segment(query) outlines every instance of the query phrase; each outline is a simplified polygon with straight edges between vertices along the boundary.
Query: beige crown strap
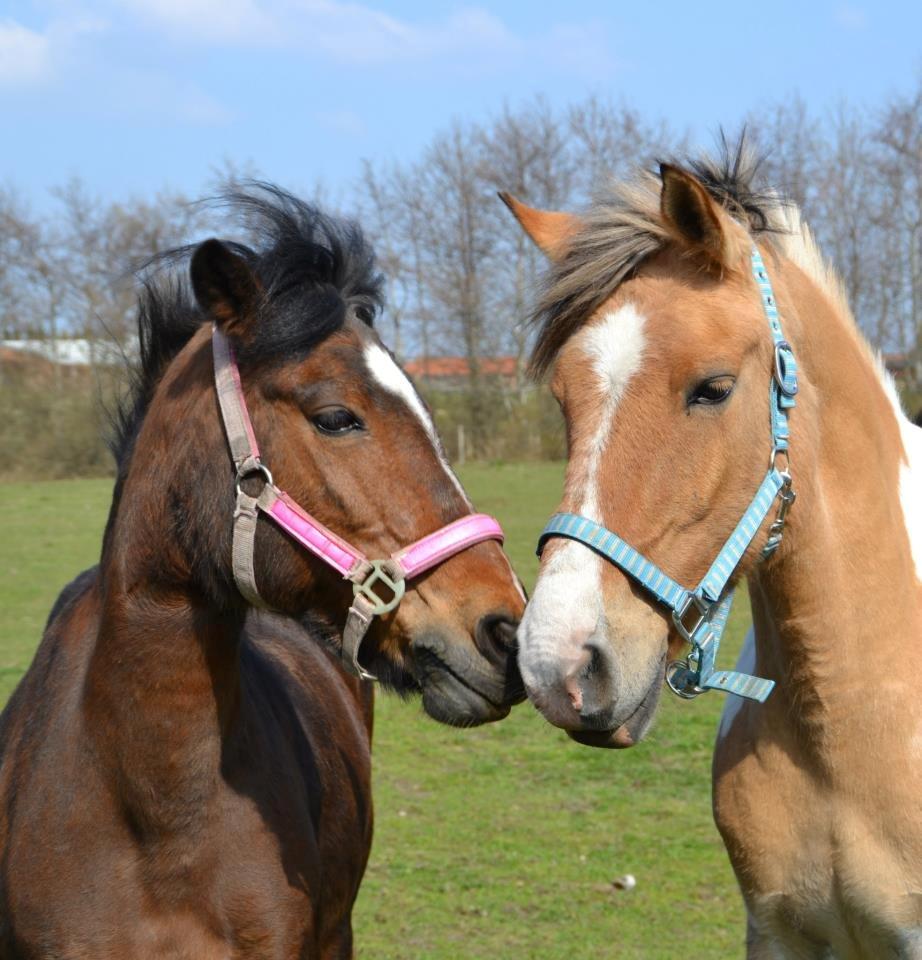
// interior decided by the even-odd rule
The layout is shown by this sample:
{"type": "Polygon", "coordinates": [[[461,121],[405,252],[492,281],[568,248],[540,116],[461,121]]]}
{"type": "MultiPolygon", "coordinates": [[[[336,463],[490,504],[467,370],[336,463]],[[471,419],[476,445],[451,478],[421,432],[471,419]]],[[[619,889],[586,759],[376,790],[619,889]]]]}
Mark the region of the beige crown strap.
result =
{"type": "Polygon", "coordinates": [[[232,458],[239,475],[248,472],[243,468],[251,462],[254,469],[259,460],[260,454],[248,413],[242,401],[243,395],[238,369],[230,343],[225,335],[216,326],[212,332],[213,344],[213,354],[216,388],[219,405],[232,458]]]}

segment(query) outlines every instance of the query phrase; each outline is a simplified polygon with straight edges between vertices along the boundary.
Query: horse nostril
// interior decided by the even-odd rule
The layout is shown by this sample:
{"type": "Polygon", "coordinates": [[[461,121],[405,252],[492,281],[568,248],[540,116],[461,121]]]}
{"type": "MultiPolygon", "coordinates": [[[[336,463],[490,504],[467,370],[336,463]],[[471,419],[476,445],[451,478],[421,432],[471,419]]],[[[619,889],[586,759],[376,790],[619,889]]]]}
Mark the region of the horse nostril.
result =
{"type": "Polygon", "coordinates": [[[618,680],[616,664],[608,648],[590,641],[584,647],[584,658],[582,662],[582,668],[574,678],[579,689],[579,704],[573,703],[574,707],[578,710],[585,725],[590,728],[606,722],[606,718],[612,707],[612,691],[617,685],[618,680]]]}
{"type": "Polygon", "coordinates": [[[487,614],[480,619],[475,630],[475,639],[477,648],[486,659],[500,668],[504,668],[509,659],[514,658],[517,651],[516,635],[518,622],[502,614],[487,614]]]}

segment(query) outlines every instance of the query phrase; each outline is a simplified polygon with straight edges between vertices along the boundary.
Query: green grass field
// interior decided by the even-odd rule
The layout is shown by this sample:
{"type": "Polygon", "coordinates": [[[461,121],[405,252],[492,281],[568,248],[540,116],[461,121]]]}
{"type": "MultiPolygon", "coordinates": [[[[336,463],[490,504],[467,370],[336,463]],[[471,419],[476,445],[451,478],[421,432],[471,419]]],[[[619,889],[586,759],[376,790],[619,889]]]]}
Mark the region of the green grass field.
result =
{"type": "MultiPolygon", "coordinates": [[[[732,875],[710,815],[709,774],[711,748],[722,701],[716,693],[686,704],[666,695],[655,730],[641,746],[629,751],[596,751],[574,744],[524,704],[502,723],[463,732],[440,726],[424,717],[419,705],[379,695],[374,746],[376,825],[373,853],[355,915],[357,951],[361,958],[443,958],[447,960],[526,958],[541,960],[719,958],[742,955],[743,913],[732,875]],[[637,878],[634,891],[615,891],[610,881],[628,872],[637,878]]],[[[110,493],[108,481],[86,480],[0,486],[0,703],[6,700],[29,661],[56,593],[75,573],[96,561],[110,493]]],[[[537,570],[532,548],[543,522],[555,505],[563,472],[559,464],[470,465],[460,473],[479,508],[499,516],[507,532],[510,555],[529,586],[537,570]]],[[[721,658],[733,662],[747,617],[746,604],[738,603],[721,658]]]]}

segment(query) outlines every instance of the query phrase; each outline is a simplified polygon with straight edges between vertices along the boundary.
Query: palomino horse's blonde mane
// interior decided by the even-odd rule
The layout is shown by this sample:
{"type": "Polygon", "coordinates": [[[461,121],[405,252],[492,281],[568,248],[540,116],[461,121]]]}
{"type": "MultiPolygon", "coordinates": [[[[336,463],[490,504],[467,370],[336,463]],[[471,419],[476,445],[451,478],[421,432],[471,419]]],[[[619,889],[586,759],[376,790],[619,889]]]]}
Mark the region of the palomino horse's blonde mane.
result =
{"type": "Polygon", "coordinates": [[[803,220],[800,209],[795,203],[779,201],[768,212],[774,245],[780,254],[800,268],[819,288],[845,323],[845,328],[852,332],[860,348],[877,374],[891,404],[899,416],[905,417],[898,390],[891,374],[887,369],[880,352],[872,347],[865,337],[856,321],[849,305],[844,285],[839,274],[823,255],[809,225],[803,220]]]}
{"type": "MultiPolygon", "coordinates": [[[[670,235],[660,213],[661,177],[649,171],[640,171],[634,179],[608,185],[581,216],[581,227],[571,239],[566,255],[550,267],[532,322],[539,328],[530,366],[537,376],[545,373],[563,344],[638,267],[641,262],[664,247],[670,235]]],[[[751,234],[759,236],[811,277],[857,337],[872,363],[888,380],[880,361],[855,324],[841,279],[823,255],[798,206],[773,190],[758,188],[757,179],[760,161],[742,140],[733,150],[724,145],[723,154],[678,164],[700,180],[712,197],[751,234]]]]}

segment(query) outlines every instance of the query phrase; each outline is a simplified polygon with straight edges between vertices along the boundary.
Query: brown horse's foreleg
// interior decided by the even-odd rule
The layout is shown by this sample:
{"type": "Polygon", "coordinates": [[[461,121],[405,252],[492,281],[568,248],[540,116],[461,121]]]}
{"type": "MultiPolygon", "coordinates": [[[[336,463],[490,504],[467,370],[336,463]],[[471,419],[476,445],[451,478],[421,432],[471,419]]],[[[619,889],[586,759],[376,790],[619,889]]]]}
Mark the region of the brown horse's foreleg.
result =
{"type": "Polygon", "coordinates": [[[353,940],[353,934],[351,924],[351,917],[348,917],[331,937],[327,940],[322,949],[319,960],[350,960],[354,957],[353,940]]]}

